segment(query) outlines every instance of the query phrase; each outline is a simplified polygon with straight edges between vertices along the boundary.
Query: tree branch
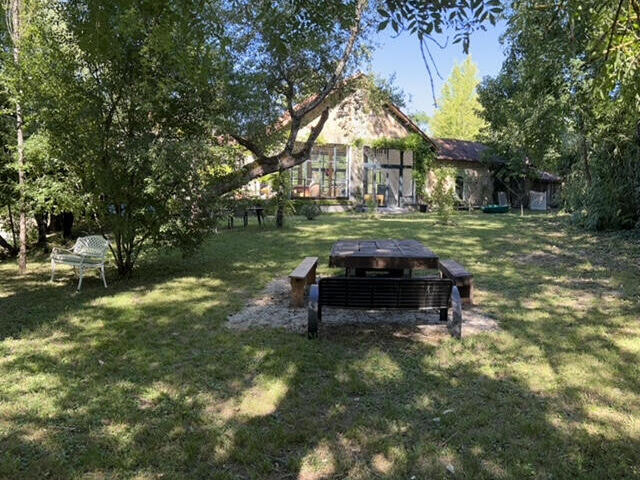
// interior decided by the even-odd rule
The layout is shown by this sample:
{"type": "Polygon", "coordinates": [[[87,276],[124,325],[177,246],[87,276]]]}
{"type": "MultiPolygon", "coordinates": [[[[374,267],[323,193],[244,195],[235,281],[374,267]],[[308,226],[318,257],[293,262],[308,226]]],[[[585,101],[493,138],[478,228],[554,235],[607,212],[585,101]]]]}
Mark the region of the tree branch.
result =
{"type": "Polygon", "coordinates": [[[364,10],[367,4],[367,0],[358,0],[356,7],[355,23],[351,29],[350,36],[342,56],[338,62],[334,71],[328,82],[320,93],[311,101],[296,111],[292,117],[292,121],[296,117],[303,119],[305,115],[321,105],[335,87],[343,74],[356,42],[361,30],[361,21],[364,10]]]}
{"type": "MultiPolygon", "coordinates": [[[[277,171],[281,169],[286,169],[301,164],[309,158],[310,152],[314,144],[321,132],[328,117],[329,110],[327,107],[321,114],[318,123],[311,130],[309,137],[305,142],[301,150],[295,152],[285,149],[277,155],[272,156],[258,155],[255,160],[243,166],[240,170],[232,172],[219,178],[213,186],[210,192],[214,195],[222,195],[245,185],[252,180],[277,171]]],[[[247,147],[253,154],[253,150],[244,145],[246,149],[247,147]]],[[[244,142],[247,140],[240,139],[244,142]]]]}
{"type": "Polygon", "coordinates": [[[293,104],[295,92],[294,86],[286,79],[286,94],[287,108],[290,118],[289,134],[283,150],[275,155],[267,156],[259,146],[251,141],[233,133],[231,137],[255,156],[255,160],[235,171],[221,177],[211,189],[211,193],[215,195],[221,195],[241,187],[252,180],[276,171],[289,168],[302,163],[308,159],[312,148],[327,120],[329,111],[328,107],[323,110],[317,124],[312,128],[309,136],[301,150],[294,152],[298,133],[303,124],[304,117],[322,104],[333,91],[343,74],[361,31],[361,21],[368,0],[358,0],[356,7],[355,23],[350,30],[350,34],[343,54],[338,61],[328,82],[320,92],[308,102],[296,109],[293,104]]]}
{"type": "Polygon", "coordinates": [[[17,255],[18,251],[18,249],[12,245],[7,242],[1,235],[0,237],[0,247],[2,247],[8,251],[11,256],[13,256],[17,255]]]}
{"type": "Polygon", "coordinates": [[[619,0],[618,6],[615,15],[611,30],[607,48],[604,60],[605,64],[608,60],[610,53],[614,36],[617,29],[619,18],[624,1],[625,0],[619,0]]]}

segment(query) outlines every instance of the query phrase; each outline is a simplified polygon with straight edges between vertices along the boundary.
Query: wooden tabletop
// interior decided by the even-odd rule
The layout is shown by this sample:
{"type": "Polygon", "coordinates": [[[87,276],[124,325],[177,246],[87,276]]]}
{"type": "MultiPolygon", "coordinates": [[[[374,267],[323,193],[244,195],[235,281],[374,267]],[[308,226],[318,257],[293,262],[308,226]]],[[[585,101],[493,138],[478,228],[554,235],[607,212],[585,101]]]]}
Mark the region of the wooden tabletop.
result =
{"type": "Polygon", "coordinates": [[[416,240],[400,240],[386,239],[384,240],[339,240],[334,244],[330,255],[329,267],[338,267],[366,269],[436,269],[438,265],[438,258],[436,254],[416,240]]]}

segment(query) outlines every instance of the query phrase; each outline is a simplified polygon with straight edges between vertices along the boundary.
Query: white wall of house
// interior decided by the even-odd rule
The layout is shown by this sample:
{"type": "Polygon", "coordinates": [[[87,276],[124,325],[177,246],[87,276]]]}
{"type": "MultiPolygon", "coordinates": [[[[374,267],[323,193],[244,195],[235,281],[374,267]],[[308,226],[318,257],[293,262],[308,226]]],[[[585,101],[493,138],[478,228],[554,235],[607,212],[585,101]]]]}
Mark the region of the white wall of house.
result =
{"type": "MultiPolygon", "coordinates": [[[[460,199],[473,205],[484,205],[492,203],[494,186],[492,173],[487,167],[470,162],[443,160],[437,160],[435,166],[451,167],[457,170],[456,175],[450,179],[449,184],[450,188],[455,188],[457,177],[462,177],[463,184],[462,195],[460,199]]],[[[436,181],[435,173],[430,172],[427,178],[426,190],[429,192],[433,189],[436,181]]]]}

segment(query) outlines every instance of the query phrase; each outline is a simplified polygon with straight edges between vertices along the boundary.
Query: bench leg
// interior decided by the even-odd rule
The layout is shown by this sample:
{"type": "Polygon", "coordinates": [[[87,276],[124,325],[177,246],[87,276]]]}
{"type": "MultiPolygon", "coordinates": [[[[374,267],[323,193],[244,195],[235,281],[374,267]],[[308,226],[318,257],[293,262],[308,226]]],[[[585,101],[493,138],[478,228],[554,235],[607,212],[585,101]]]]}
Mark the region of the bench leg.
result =
{"type": "Polygon", "coordinates": [[[79,267],[79,282],[77,287],[77,291],[78,293],[81,289],[82,282],[83,278],[84,271],[83,267],[79,267]]]}
{"type": "Polygon", "coordinates": [[[451,300],[452,304],[452,316],[451,320],[447,322],[447,328],[452,337],[459,339],[461,338],[462,320],[462,300],[458,288],[454,285],[452,292],[451,300]]]}
{"type": "Polygon", "coordinates": [[[291,306],[298,308],[304,306],[304,296],[305,288],[306,284],[305,279],[295,279],[290,279],[291,287],[291,306]]]}
{"type": "Polygon", "coordinates": [[[50,281],[53,282],[54,280],[55,266],[56,268],[55,261],[53,260],[51,260],[51,266],[52,270],[51,273],[51,277],[50,281]]]}
{"type": "Polygon", "coordinates": [[[307,278],[307,283],[308,285],[312,285],[316,283],[316,274],[317,264],[313,266],[307,278]]]}
{"type": "Polygon", "coordinates": [[[448,308],[442,308],[444,309],[440,309],[440,322],[447,322],[448,316],[448,308]]]}
{"type": "Polygon", "coordinates": [[[318,337],[319,326],[321,321],[321,308],[319,302],[319,290],[318,285],[312,285],[310,289],[309,299],[308,316],[308,338],[313,339],[318,337]]]}
{"type": "Polygon", "coordinates": [[[100,268],[101,272],[101,276],[103,281],[104,287],[107,288],[107,284],[106,280],[105,275],[104,265],[103,264],[100,268]]]}

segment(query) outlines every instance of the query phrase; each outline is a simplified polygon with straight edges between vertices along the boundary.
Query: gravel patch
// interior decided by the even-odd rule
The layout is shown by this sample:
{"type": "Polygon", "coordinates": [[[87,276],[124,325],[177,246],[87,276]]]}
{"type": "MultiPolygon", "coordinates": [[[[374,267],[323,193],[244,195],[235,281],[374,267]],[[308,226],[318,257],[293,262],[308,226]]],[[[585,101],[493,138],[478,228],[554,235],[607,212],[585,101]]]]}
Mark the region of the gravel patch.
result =
{"type": "MultiPolygon", "coordinates": [[[[307,326],[307,308],[291,308],[290,303],[290,285],[287,277],[274,279],[256,298],[249,301],[244,309],[228,317],[227,326],[232,329],[243,330],[262,327],[275,328],[282,328],[292,332],[305,333],[307,326]]],[[[322,326],[368,325],[379,324],[396,324],[415,327],[423,335],[441,336],[447,334],[446,325],[439,322],[439,313],[384,311],[364,311],[340,309],[325,307],[323,311],[322,326]]],[[[497,321],[483,313],[478,307],[465,308],[463,312],[463,336],[499,330],[497,321]]]]}

